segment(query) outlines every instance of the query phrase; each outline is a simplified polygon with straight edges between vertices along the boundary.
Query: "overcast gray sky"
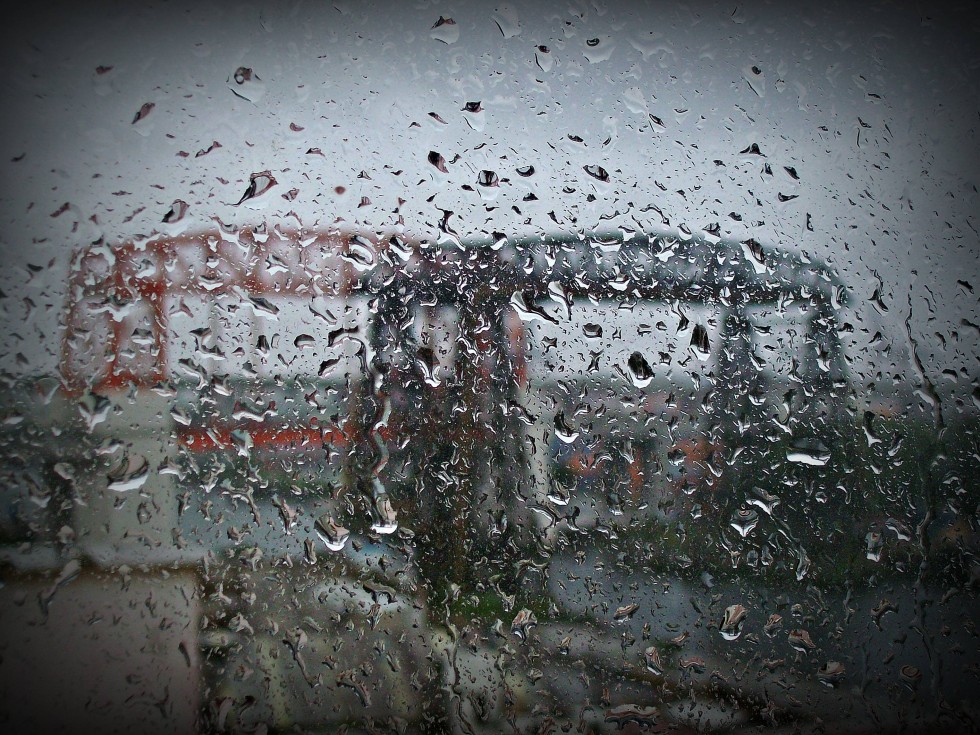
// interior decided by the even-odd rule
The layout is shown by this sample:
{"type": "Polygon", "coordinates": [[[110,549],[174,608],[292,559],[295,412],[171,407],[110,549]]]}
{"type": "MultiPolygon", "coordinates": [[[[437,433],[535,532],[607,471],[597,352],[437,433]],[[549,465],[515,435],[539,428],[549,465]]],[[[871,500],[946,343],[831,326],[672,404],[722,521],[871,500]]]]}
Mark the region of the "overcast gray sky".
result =
{"type": "Polygon", "coordinates": [[[696,232],[717,222],[723,234],[802,252],[830,263],[851,287],[855,303],[846,316],[857,328],[851,348],[862,371],[906,372],[904,324],[911,298],[913,330],[932,381],[969,401],[978,371],[978,230],[980,34],[968,4],[726,3],[651,4],[605,3],[218,3],[178,2],[151,4],[36,4],[4,26],[0,206],[4,263],[0,317],[10,338],[0,368],[16,372],[53,370],[70,253],[101,236],[111,242],[226,224],[278,223],[315,229],[343,222],[354,228],[387,228],[402,218],[407,232],[431,236],[445,209],[460,235],[541,233],[618,226],[664,229],[660,214],[696,232]],[[265,195],[237,207],[252,172],[269,171],[279,183],[265,195]],[[496,171],[502,182],[493,200],[482,198],[475,180],[483,169],[496,171]],[[160,221],[177,198],[189,203],[188,215],[175,226],[160,221]],[[896,345],[887,357],[867,345],[880,328],[896,345]],[[237,86],[231,78],[238,67],[250,67],[258,80],[237,86]],[[446,157],[448,173],[438,172],[426,159],[431,149],[446,157]],[[879,281],[888,312],[880,313],[869,300],[879,281]],[[599,165],[610,173],[608,184],[589,176],[583,167],[599,165]],[[132,122],[145,103],[154,105],[143,120],[132,122]],[[481,102],[483,112],[465,112],[468,102],[481,102]],[[740,154],[754,142],[764,155],[740,154]],[[531,165],[536,173],[522,178],[516,169],[531,165]]]}

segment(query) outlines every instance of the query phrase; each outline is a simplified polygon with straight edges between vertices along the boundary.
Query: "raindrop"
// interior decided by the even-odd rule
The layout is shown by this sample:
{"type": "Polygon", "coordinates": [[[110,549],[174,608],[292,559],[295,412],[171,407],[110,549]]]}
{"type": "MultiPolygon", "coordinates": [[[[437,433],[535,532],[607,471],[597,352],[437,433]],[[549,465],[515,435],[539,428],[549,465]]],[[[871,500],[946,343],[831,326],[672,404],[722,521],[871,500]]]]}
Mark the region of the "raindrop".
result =
{"type": "Polygon", "coordinates": [[[557,437],[566,444],[572,444],[579,436],[579,432],[568,426],[563,413],[559,412],[555,417],[555,432],[557,437]]]}
{"type": "Polygon", "coordinates": [[[205,149],[201,149],[195,154],[195,158],[199,158],[209,154],[216,149],[222,148],[221,143],[215,140],[205,149]]]}
{"type": "Polygon", "coordinates": [[[880,561],[884,545],[884,537],[880,532],[873,530],[867,533],[865,537],[866,549],[866,558],[872,561],[876,562],[880,561]]]}
{"type": "Polygon", "coordinates": [[[525,642],[528,638],[531,628],[537,625],[537,620],[534,614],[529,610],[525,608],[518,612],[513,621],[511,627],[512,634],[525,642]]]}
{"type": "Polygon", "coordinates": [[[440,16],[436,22],[432,26],[430,33],[431,38],[446,44],[452,44],[458,41],[460,33],[459,27],[456,23],[454,19],[440,16]]]}
{"type": "Polygon", "coordinates": [[[177,198],[172,204],[169,211],[164,216],[162,222],[170,224],[178,222],[184,218],[189,208],[187,203],[177,198]]]}
{"type": "Polygon", "coordinates": [[[869,447],[882,442],[873,425],[875,416],[874,412],[866,411],[864,413],[863,427],[867,442],[869,447]]]}
{"type": "Polygon", "coordinates": [[[324,515],[316,521],[315,530],[328,549],[332,551],[339,551],[344,548],[350,536],[349,530],[337,524],[333,518],[329,515],[324,515]]]}
{"type": "Polygon", "coordinates": [[[96,425],[106,420],[112,408],[112,403],[104,396],[92,393],[88,393],[79,401],[78,406],[79,412],[84,420],[88,431],[92,431],[96,425]]]}
{"type": "Polygon", "coordinates": [[[735,640],[740,637],[742,630],[744,620],[748,612],[747,608],[739,604],[735,604],[726,608],[720,627],[720,633],[724,639],[730,641],[735,640]]]}
{"type": "Polygon", "coordinates": [[[889,517],[885,523],[886,528],[896,535],[897,540],[902,541],[909,541],[912,536],[912,531],[905,523],[895,518],[889,517]]]}
{"type": "Polygon", "coordinates": [[[140,488],[145,484],[149,476],[149,464],[146,458],[138,454],[127,455],[122,456],[108,474],[108,489],[118,492],[126,492],[140,488]]]}
{"type": "Polygon", "coordinates": [[[376,519],[370,528],[375,532],[381,534],[390,534],[397,530],[398,526],[397,521],[397,514],[387,494],[382,494],[376,499],[374,504],[376,515],[376,519]]]}
{"type": "Polygon", "coordinates": [[[569,290],[558,281],[552,281],[548,283],[547,289],[549,297],[563,308],[566,320],[571,318],[571,310],[573,303],[573,297],[569,290]]]}
{"type": "Polygon", "coordinates": [[[900,670],[900,674],[903,680],[911,684],[916,684],[922,679],[922,673],[916,666],[908,664],[902,666],[900,670]]]}
{"type": "Polygon", "coordinates": [[[782,616],[777,613],[773,613],[769,617],[763,628],[766,635],[772,637],[776,631],[782,624],[782,616]]]}
{"type": "Polygon", "coordinates": [[[247,303],[249,304],[252,310],[256,315],[274,319],[279,313],[279,308],[274,304],[270,302],[267,298],[260,296],[250,296],[247,303]]]}
{"type": "Polygon", "coordinates": [[[764,156],[760,149],[759,145],[756,143],[752,143],[747,147],[739,152],[741,154],[756,155],[764,156]]]}
{"type": "Polygon", "coordinates": [[[277,183],[274,177],[267,171],[259,173],[255,173],[250,176],[249,185],[236,205],[240,205],[249,200],[259,197],[270,189],[277,183]]]}
{"type": "Polygon", "coordinates": [[[477,180],[477,184],[483,187],[499,187],[499,177],[494,171],[486,170],[482,170],[478,176],[477,180]]]}
{"type": "Polygon", "coordinates": [[[482,132],[485,126],[485,118],[484,109],[480,101],[474,102],[467,102],[462,110],[464,119],[470,128],[478,132],[482,132]]]}
{"type": "Polygon", "coordinates": [[[681,658],[678,663],[681,669],[692,671],[694,673],[704,673],[706,666],[704,659],[695,655],[681,658]]]}
{"type": "Polygon", "coordinates": [[[416,352],[416,363],[422,373],[424,382],[433,387],[437,387],[442,383],[437,375],[438,363],[434,351],[428,347],[421,347],[416,352]]]}
{"type": "Polygon", "coordinates": [[[492,18],[504,38],[511,38],[520,35],[521,29],[517,10],[512,6],[506,3],[497,7],[492,16],[492,18]]]}
{"type": "Polygon", "coordinates": [[[798,442],[793,447],[786,450],[786,456],[789,461],[801,464],[816,466],[823,466],[827,465],[830,459],[830,453],[828,449],[819,442],[798,442]]]}
{"type": "Polygon", "coordinates": [[[879,604],[870,611],[872,617],[877,627],[881,630],[881,620],[883,616],[890,612],[898,612],[898,606],[892,603],[889,599],[885,598],[885,599],[880,600],[879,604]]]}
{"type": "Polygon", "coordinates": [[[549,47],[544,45],[540,45],[536,47],[535,54],[535,62],[539,69],[544,72],[550,72],[554,65],[554,58],[549,47]]]}
{"type": "Polygon", "coordinates": [[[624,622],[628,620],[636,613],[639,608],[638,603],[631,603],[617,608],[614,614],[614,620],[617,622],[624,622]]]}
{"type": "Polygon", "coordinates": [[[836,687],[843,678],[845,673],[845,668],[842,663],[835,661],[828,661],[818,670],[817,675],[819,680],[826,685],[832,688],[836,687]]]}
{"type": "Polygon", "coordinates": [[[652,673],[658,676],[662,676],[664,672],[661,656],[658,649],[654,646],[650,646],[644,650],[644,659],[646,664],[646,668],[652,673]]]}
{"type": "Polygon", "coordinates": [[[228,88],[237,96],[247,101],[255,103],[261,100],[265,93],[265,85],[258,75],[249,67],[239,66],[227,80],[228,88]]]}
{"type": "Polygon", "coordinates": [[[697,356],[703,360],[710,357],[710,344],[707,330],[702,324],[696,324],[692,334],[690,345],[692,350],[697,356]]]}
{"type": "Polygon", "coordinates": [[[139,122],[147,117],[155,107],[155,103],[149,102],[143,104],[137,112],[132,120],[132,124],[139,122]]]}
{"type": "Polygon", "coordinates": [[[610,179],[608,172],[602,167],[597,165],[585,165],[583,168],[587,174],[604,183],[609,181],[610,179]]]}
{"type": "Polygon", "coordinates": [[[372,245],[367,241],[357,236],[355,236],[348,241],[347,248],[341,255],[344,260],[354,266],[357,271],[364,272],[371,270],[375,266],[377,259],[372,245]]]}
{"type": "Polygon", "coordinates": [[[440,171],[444,173],[448,173],[448,171],[445,158],[439,153],[435,151],[429,151],[428,156],[428,162],[440,171]]]}
{"type": "Polygon", "coordinates": [[[759,521],[759,515],[754,509],[741,509],[737,511],[730,524],[740,535],[743,538],[747,537],[757,525],[759,521]]]}
{"type": "Polygon", "coordinates": [[[801,629],[796,629],[789,632],[788,639],[790,645],[798,651],[805,653],[816,648],[816,646],[809,635],[808,631],[801,629]]]}
{"type": "Polygon", "coordinates": [[[615,724],[618,730],[625,730],[629,724],[645,731],[655,727],[659,721],[659,711],[656,707],[631,704],[624,704],[608,709],[605,714],[605,722],[615,724]]]}
{"type": "Polygon", "coordinates": [[[751,238],[741,243],[742,250],[746,257],[751,263],[756,273],[758,274],[766,272],[766,263],[765,254],[760,243],[754,239],[751,238]]]}
{"type": "Polygon", "coordinates": [[[628,360],[628,366],[630,377],[635,387],[642,388],[648,386],[653,379],[654,373],[651,367],[640,352],[634,351],[630,356],[628,360]]]}
{"type": "Polygon", "coordinates": [[[571,497],[571,491],[574,487],[567,487],[562,484],[561,478],[555,477],[552,481],[547,497],[554,505],[564,506],[568,505],[571,497]]]}
{"type": "Polygon", "coordinates": [[[526,322],[539,320],[553,324],[558,324],[558,320],[549,314],[542,308],[529,299],[521,291],[515,291],[511,299],[510,304],[521,319],[526,322]]]}

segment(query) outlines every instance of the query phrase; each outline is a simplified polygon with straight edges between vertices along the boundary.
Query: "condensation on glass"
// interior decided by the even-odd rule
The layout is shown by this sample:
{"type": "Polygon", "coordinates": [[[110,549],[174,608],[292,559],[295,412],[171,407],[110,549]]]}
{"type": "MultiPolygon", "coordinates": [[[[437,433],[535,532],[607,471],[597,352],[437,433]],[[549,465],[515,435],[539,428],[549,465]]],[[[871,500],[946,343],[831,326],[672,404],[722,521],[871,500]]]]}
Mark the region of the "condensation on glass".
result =
{"type": "Polygon", "coordinates": [[[507,4],[274,6],[30,10],[5,31],[4,150],[2,314],[7,349],[0,360],[0,724],[12,732],[529,732],[967,732],[977,729],[978,323],[977,161],[971,157],[977,94],[975,24],[956,8],[917,12],[885,6],[647,8],[575,2],[552,9],[507,4]]]}

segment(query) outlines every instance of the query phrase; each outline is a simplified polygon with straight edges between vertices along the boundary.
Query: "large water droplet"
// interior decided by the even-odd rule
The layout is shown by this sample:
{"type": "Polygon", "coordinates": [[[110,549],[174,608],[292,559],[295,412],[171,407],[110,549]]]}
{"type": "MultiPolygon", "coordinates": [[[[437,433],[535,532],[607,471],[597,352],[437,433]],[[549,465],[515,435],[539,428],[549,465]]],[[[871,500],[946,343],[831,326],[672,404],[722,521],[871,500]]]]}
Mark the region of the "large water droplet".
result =
{"type": "Polygon", "coordinates": [[[497,7],[491,16],[504,38],[511,38],[521,34],[521,29],[517,10],[511,5],[507,3],[503,3],[497,7]]]}
{"type": "Polygon", "coordinates": [[[799,443],[795,446],[786,450],[786,456],[788,460],[792,462],[814,466],[823,466],[827,465],[830,459],[830,452],[825,446],[818,442],[809,442],[805,443],[799,443]]]}
{"type": "Polygon", "coordinates": [[[459,38],[460,32],[459,27],[453,18],[446,18],[441,15],[433,25],[430,31],[430,37],[445,44],[454,44],[459,38]]]}
{"type": "Polygon", "coordinates": [[[249,67],[239,66],[227,80],[228,88],[237,96],[245,100],[255,103],[261,100],[265,93],[266,89],[265,84],[255,72],[249,67]]]}
{"type": "Polygon", "coordinates": [[[149,476],[149,464],[146,458],[139,454],[125,454],[108,473],[108,489],[118,492],[126,492],[140,488],[145,484],[149,476]]]}
{"type": "Polygon", "coordinates": [[[529,610],[525,608],[518,612],[513,621],[511,627],[511,632],[522,641],[526,641],[529,635],[531,628],[537,625],[537,620],[534,614],[529,610]]]}
{"type": "Polygon", "coordinates": [[[661,656],[659,650],[654,646],[650,646],[644,650],[644,658],[647,669],[652,673],[658,676],[662,676],[664,671],[661,656]]]}
{"type": "Polygon", "coordinates": [[[641,353],[635,351],[629,357],[628,362],[629,374],[634,385],[639,388],[643,388],[649,385],[654,376],[654,372],[645,358],[641,353]]]}
{"type": "Polygon", "coordinates": [[[315,522],[315,530],[328,549],[332,551],[339,551],[344,548],[350,536],[349,530],[337,524],[333,518],[329,515],[324,515],[315,522]]]}
{"type": "Polygon", "coordinates": [[[560,440],[567,444],[573,443],[579,436],[579,432],[568,425],[562,411],[555,415],[555,434],[560,440]]]}
{"type": "Polygon", "coordinates": [[[692,350],[700,359],[705,360],[710,357],[710,343],[706,327],[700,324],[696,324],[693,331],[690,344],[692,350]]]}
{"type": "Polygon", "coordinates": [[[726,608],[719,630],[723,638],[730,641],[735,640],[740,637],[742,630],[744,620],[748,612],[747,608],[739,604],[735,604],[726,608]]]}
{"type": "Polygon", "coordinates": [[[743,538],[747,537],[757,525],[759,520],[759,515],[755,510],[743,508],[737,511],[730,524],[743,538]]]}

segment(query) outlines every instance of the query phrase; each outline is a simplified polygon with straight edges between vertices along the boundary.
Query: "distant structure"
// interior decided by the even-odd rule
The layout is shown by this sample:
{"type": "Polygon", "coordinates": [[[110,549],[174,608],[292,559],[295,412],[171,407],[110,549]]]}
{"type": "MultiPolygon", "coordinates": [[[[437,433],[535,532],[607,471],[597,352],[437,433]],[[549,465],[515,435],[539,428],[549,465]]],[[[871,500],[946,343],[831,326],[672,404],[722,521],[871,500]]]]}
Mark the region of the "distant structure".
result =
{"type": "MultiPolygon", "coordinates": [[[[552,460],[547,449],[555,428],[548,417],[533,423],[526,417],[544,411],[528,384],[527,322],[561,323],[556,304],[665,304],[711,305],[719,328],[709,347],[706,333],[695,328],[691,347],[713,352],[713,381],[728,415],[735,415],[759,380],[760,368],[752,363],[751,310],[756,307],[799,308],[805,316],[805,350],[792,367],[794,379],[808,391],[824,392],[846,378],[835,313],[846,297],[843,283],[823,265],[751,241],[733,242],[710,237],[616,232],[462,241],[447,232],[430,241],[396,233],[308,232],[275,227],[219,230],[113,246],[98,242],[77,255],[71,279],[61,366],[66,391],[77,396],[108,396],[122,389],[137,397],[114,423],[135,427],[127,436],[128,465],[112,469],[116,477],[137,474],[146,463],[175,468],[186,454],[321,450],[342,462],[341,482],[357,486],[371,505],[376,530],[397,528],[397,504],[389,501],[389,453],[418,451],[406,439],[415,435],[426,448],[454,441],[453,461],[470,472],[475,454],[494,453],[493,466],[528,468],[501,479],[500,497],[544,497],[549,491],[552,460]],[[439,328],[438,319],[455,320],[452,363],[419,333],[439,328]],[[342,384],[331,399],[316,396],[311,385],[342,384]]],[[[184,558],[189,550],[171,538],[177,506],[174,471],[145,480],[142,492],[161,484],[155,523],[140,519],[134,534],[111,527],[124,522],[107,495],[104,556],[111,559],[121,537],[160,552],[155,556],[184,558]]],[[[479,494],[471,487],[456,493],[464,505],[479,494]]],[[[650,371],[645,362],[630,369],[650,371]]]]}
{"type": "Polygon", "coordinates": [[[67,389],[74,391],[145,387],[170,378],[180,367],[170,323],[180,310],[188,314],[210,302],[235,300],[259,309],[269,301],[324,298],[339,306],[359,299],[376,302],[367,329],[375,347],[400,339],[394,314],[414,305],[460,304],[475,297],[488,312],[510,307],[525,318],[545,318],[539,304],[558,294],[567,300],[688,302],[717,305],[722,310],[722,380],[742,363],[731,346],[749,331],[746,309],[760,304],[805,306],[813,349],[798,368],[808,382],[830,381],[844,374],[843,355],[837,335],[836,311],[845,301],[845,285],[824,265],[752,241],[734,242],[703,236],[691,237],[617,232],[466,241],[445,237],[436,242],[389,235],[254,228],[160,238],[114,246],[98,243],[77,254],[71,281],[60,369],[67,389]]]}

